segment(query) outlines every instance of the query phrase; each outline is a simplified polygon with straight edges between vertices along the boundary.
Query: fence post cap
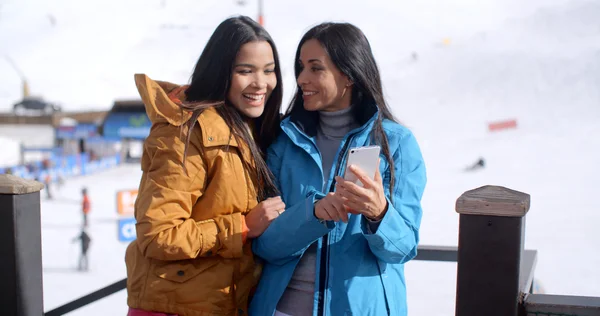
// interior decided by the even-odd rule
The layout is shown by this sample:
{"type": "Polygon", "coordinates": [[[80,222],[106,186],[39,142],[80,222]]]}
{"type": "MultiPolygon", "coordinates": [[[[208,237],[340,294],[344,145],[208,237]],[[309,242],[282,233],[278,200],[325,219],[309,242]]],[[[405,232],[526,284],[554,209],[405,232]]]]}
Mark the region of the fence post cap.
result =
{"type": "Polygon", "coordinates": [[[44,184],[34,180],[30,180],[21,178],[13,175],[5,174],[0,174],[0,194],[14,195],[18,195],[39,192],[44,188],[44,184]]]}
{"type": "Polygon", "coordinates": [[[456,212],[460,214],[494,216],[517,217],[524,217],[530,208],[530,195],[525,193],[509,189],[504,187],[487,185],[473,190],[467,191],[460,196],[456,202],[456,212]]]}

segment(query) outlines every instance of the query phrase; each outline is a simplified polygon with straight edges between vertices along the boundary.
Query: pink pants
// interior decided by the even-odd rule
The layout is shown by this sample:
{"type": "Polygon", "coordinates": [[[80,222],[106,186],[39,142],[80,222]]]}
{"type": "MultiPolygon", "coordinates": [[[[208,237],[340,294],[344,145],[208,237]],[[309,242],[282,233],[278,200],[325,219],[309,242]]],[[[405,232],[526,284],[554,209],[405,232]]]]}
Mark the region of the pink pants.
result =
{"type": "Polygon", "coordinates": [[[137,309],[129,308],[129,310],[127,316],[178,316],[174,314],[169,314],[158,312],[152,312],[139,309],[137,309]]]}

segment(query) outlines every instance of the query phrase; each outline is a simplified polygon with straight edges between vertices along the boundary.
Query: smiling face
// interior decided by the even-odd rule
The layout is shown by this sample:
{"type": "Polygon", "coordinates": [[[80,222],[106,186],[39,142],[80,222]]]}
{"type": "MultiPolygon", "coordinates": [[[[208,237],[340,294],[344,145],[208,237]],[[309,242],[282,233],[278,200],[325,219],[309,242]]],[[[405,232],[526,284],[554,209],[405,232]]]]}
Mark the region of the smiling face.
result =
{"type": "Polygon", "coordinates": [[[310,39],[302,45],[298,62],[301,70],[297,78],[297,83],[301,89],[304,102],[304,108],[309,111],[335,111],[344,109],[350,106],[352,91],[352,84],[347,76],[342,73],[335,65],[327,53],[318,40],[314,39],[310,39]]]}
{"type": "Polygon", "coordinates": [[[252,118],[259,118],[263,113],[266,103],[277,84],[277,80],[275,72],[275,61],[272,49],[269,43],[265,41],[255,41],[242,45],[235,59],[231,76],[231,82],[227,97],[230,103],[241,113],[247,117],[252,118]]]}

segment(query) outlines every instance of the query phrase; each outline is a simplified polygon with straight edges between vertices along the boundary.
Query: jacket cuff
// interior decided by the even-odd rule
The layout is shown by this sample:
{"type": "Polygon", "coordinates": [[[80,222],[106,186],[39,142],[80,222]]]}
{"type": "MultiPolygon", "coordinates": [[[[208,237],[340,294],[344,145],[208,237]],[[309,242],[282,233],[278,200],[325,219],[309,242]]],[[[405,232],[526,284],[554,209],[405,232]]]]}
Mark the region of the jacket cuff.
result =
{"type": "Polygon", "coordinates": [[[199,256],[210,256],[216,254],[216,250],[220,247],[220,243],[217,237],[218,233],[218,228],[214,220],[207,220],[205,221],[201,221],[196,224],[201,232],[201,244],[199,256]]]}
{"type": "Polygon", "coordinates": [[[366,222],[367,229],[367,233],[372,234],[376,233],[383,219],[383,217],[380,219],[376,220],[372,220],[365,216],[362,216],[363,220],[367,221],[366,222]]]}
{"type": "Polygon", "coordinates": [[[325,197],[326,195],[321,192],[316,191],[312,191],[307,195],[312,195],[312,216],[318,221],[324,225],[328,229],[333,229],[335,226],[335,222],[331,221],[328,221],[318,218],[315,213],[315,206],[317,202],[325,197]]]}
{"type": "Polygon", "coordinates": [[[233,214],[221,216],[215,219],[215,222],[219,230],[216,238],[219,240],[220,246],[217,253],[224,258],[241,258],[243,248],[242,225],[242,221],[243,215],[240,213],[233,213],[233,214]]]}

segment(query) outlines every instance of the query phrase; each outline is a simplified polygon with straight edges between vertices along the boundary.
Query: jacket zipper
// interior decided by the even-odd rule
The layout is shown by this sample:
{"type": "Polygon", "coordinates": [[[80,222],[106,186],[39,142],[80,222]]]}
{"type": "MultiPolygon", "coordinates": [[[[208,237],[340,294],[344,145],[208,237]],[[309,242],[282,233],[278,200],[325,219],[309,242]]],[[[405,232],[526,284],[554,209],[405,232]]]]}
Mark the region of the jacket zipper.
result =
{"type": "MultiPolygon", "coordinates": [[[[319,266],[319,288],[318,297],[317,316],[325,316],[324,307],[324,294],[327,287],[327,279],[329,262],[328,249],[329,234],[327,234],[321,238],[322,242],[321,252],[319,266]]],[[[347,139],[342,149],[339,153],[334,177],[339,174],[342,162],[350,144],[357,134],[361,131],[365,129],[364,125],[362,128],[347,139]]],[[[317,147],[316,143],[312,139],[293,123],[292,124],[299,133],[305,137],[316,147],[317,147]]],[[[329,190],[331,193],[335,188],[335,181],[332,181],[329,190]]],[[[322,162],[321,152],[317,150],[321,159],[322,162]]],[[[321,174],[323,175],[322,166],[319,166],[321,170],[321,174]]]]}
{"type": "MultiPolygon", "coordinates": [[[[320,259],[319,266],[320,264],[319,275],[319,285],[317,315],[320,316],[324,316],[325,314],[324,308],[325,302],[325,289],[327,288],[328,282],[327,278],[328,274],[329,260],[328,246],[329,238],[328,239],[329,234],[322,237],[322,243],[320,259]]],[[[346,142],[343,147],[338,156],[336,169],[334,175],[335,176],[339,175],[340,170],[343,160],[348,148],[354,137],[355,136],[351,136],[346,142]]],[[[336,180],[332,181],[328,192],[333,192],[335,188],[335,181],[336,180]]]]}

